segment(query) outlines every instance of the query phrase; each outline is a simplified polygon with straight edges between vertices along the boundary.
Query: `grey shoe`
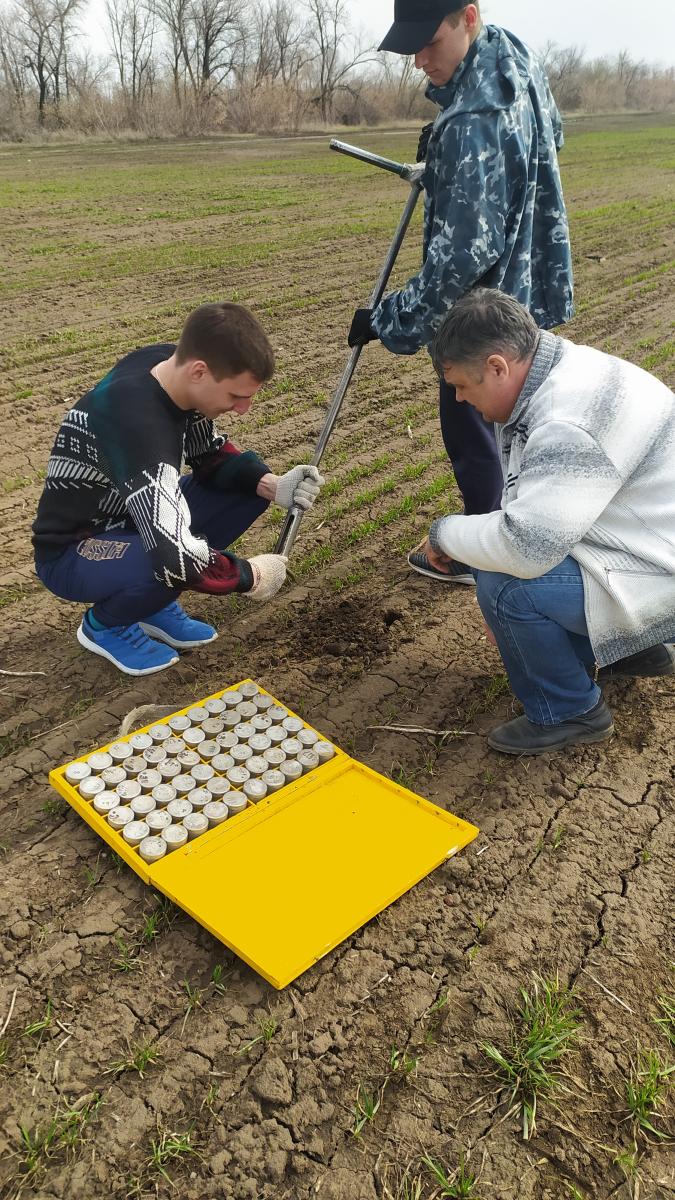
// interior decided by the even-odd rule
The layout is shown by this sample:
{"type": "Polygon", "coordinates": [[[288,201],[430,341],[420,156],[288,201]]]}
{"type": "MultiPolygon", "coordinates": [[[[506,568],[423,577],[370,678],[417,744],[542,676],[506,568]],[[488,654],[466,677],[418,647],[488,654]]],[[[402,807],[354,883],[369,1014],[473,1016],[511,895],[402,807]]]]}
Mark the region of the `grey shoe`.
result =
{"type": "Polygon", "coordinates": [[[587,713],[556,725],[544,726],[533,724],[527,717],[522,716],[492,730],[487,739],[489,747],[502,753],[513,755],[537,755],[561,749],[571,745],[602,742],[613,736],[614,726],[612,715],[602,697],[595,707],[587,713]]]}
{"type": "Polygon", "coordinates": [[[469,586],[475,586],[475,580],[470,568],[465,564],[453,561],[449,564],[447,572],[437,570],[430,562],[426,555],[418,550],[412,550],[407,557],[408,563],[412,569],[421,574],[447,584],[451,583],[469,586]]]}
{"type": "Polygon", "coordinates": [[[621,659],[599,670],[597,677],[599,683],[616,678],[651,678],[671,675],[675,674],[675,649],[672,645],[664,644],[659,644],[634,655],[621,659]]]}

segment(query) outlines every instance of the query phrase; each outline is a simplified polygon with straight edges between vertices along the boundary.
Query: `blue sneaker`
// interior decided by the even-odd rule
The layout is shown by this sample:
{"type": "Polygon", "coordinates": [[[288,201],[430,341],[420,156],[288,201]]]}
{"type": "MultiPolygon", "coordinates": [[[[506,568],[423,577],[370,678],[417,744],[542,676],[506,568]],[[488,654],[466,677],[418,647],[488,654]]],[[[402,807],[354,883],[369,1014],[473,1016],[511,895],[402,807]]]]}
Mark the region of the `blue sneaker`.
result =
{"type": "Polygon", "coordinates": [[[475,586],[475,580],[470,568],[465,564],[453,560],[448,566],[448,571],[441,571],[432,565],[426,555],[417,549],[410,552],[407,557],[408,564],[415,571],[425,576],[447,584],[459,584],[467,586],[475,586]]]}
{"type": "Polygon", "coordinates": [[[154,673],[165,669],[178,661],[180,657],[164,646],[148,638],[138,624],[95,630],[91,624],[86,613],[77,632],[78,642],[85,648],[105,658],[126,674],[137,676],[154,673]]]}
{"type": "Polygon", "coordinates": [[[189,617],[177,602],[173,602],[161,611],[139,622],[140,628],[148,635],[176,649],[192,649],[209,643],[217,639],[218,633],[212,626],[189,617]]]}

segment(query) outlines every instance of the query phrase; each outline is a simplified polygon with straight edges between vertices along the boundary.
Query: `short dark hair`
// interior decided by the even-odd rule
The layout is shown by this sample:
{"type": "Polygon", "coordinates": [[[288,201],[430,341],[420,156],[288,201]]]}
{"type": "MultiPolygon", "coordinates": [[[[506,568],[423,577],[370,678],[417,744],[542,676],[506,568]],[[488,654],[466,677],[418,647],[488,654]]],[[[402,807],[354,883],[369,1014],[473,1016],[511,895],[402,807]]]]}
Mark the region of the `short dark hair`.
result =
{"type": "Polygon", "coordinates": [[[457,302],[446,317],[436,334],[432,347],[432,358],[438,374],[442,374],[443,367],[449,364],[471,364],[479,367],[493,353],[509,354],[521,362],[535,352],[539,336],[539,329],[530,314],[519,302],[499,291],[485,288],[476,288],[457,302]]]}
{"type": "Polygon", "coordinates": [[[450,24],[453,28],[457,28],[459,25],[463,14],[469,3],[473,3],[477,10],[479,19],[478,24],[478,28],[480,28],[482,21],[480,10],[480,5],[479,0],[468,0],[469,1],[459,9],[447,15],[444,19],[446,23],[450,24]]]}
{"type": "Polygon", "coordinates": [[[176,361],[180,364],[196,359],[204,361],[214,378],[219,381],[248,371],[261,383],[268,381],[274,373],[275,361],[273,349],[261,325],[249,310],[240,305],[226,302],[220,302],[201,305],[189,315],[182,330],[176,350],[176,361]]]}

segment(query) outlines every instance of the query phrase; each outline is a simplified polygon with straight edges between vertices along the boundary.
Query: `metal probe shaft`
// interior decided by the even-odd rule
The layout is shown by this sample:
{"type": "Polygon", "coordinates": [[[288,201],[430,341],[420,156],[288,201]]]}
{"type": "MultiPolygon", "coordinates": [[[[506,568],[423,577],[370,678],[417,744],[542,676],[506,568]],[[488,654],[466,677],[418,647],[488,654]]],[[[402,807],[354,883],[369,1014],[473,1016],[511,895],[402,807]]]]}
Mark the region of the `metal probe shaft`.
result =
{"type": "MultiPolygon", "coordinates": [[[[410,179],[411,185],[410,193],[379,277],[369,301],[369,308],[375,308],[380,303],[422,190],[421,176],[424,168],[424,163],[413,169],[350,146],[332,141],[331,148],[348,153],[410,179]],[[403,171],[410,171],[412,176],[404,176],[403,171]]],[[[312,462],[314,466],[319,466],[338,417],[364,346],[358,344],[352,350],[342,376],[333,397],[317,444],[312,462]]],[[[288,556],[293,546],[304,515],[304,510],[293,507],[289,511],[275,548],[275,553],[288,556]]]]}

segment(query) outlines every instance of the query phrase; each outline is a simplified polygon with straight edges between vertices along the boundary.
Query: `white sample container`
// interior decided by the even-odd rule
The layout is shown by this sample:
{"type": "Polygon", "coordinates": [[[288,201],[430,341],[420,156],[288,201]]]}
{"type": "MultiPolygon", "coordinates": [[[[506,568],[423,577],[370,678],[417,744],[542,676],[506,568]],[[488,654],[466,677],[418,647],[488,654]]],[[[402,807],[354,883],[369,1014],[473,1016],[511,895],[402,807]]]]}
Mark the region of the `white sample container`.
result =
{"type": "Polygon", "coordinates": [[[236,764],[241,764],[246,762],[249,758],[253,756],[253,751],[249,745],[244,743],[239,743],[230,750],[230,755],[236,764]]]}
{"type": "Polygon", "coordinates": [[[176,714],[169,719],[167,723],[172,732],[172,734],[182,736],[183,732],[190,727],[191,721],[186,715],[176,714]]]}
{"type": "Polygon", "coordinates": [[[309,748],[314,746],[319,739],[319,735],[312,729],[304,727],[296,733],[297,740],[302,744],[303,748],[309,748]]]}
{"type": "Polygon", "coordinates": [[[145,759],[148,765],[153,767],[167,758],[167,754],[165,749],[163,746],[153,744],[152,746],[142,752],[145,759]]]}
{"type": "Polygon", "coordinates": [[[181,822],[193,811],[192,805],[187,799],[177,798],[169,803],[166,810],[172,819],[172,821],[181,822]]]}
{"type": "Polygon", "coordinates": [[[156,802],[152,795],[140,795],[130,801],[130,806],[137,819],[142,820],[145,816],[156,808],[156,802]]]}
{"type": "Polygon", "coordinates": [[[278,747],[281,743],[287,739],[288,734],[280,723],[269,728],[266,735],[272,744],[278,747]]]}
{"type": "Polygon", "coordinates": [[[173,800],[177,798],[176,789],[169,783],[164,782],[159,784],[152,790],[151,797],[155,802],[155,805],[159,808],[165,808],[173,800]]]}
{"type": "Polygon", "coordinates": [[[205,806],[203,810],[203,815],[207,818],[210,828],[216,827],[222,824],[229,816],[229,811],[227,805],[219,801],[213,800],[205,806]]]}
{"type": "Polygon", "coordinates": [[[148,768],[148,764],[142,753],[138,753],[126,760],[124,765],[124,769],[128,777],[136,777],[142,772],[148,768]]]}
{"type": "Polygon", "coordinates": [[[233,746],[237,744],[238,740],[237,736],[232,729],[223,732],[216,737],[216,740],[222,750],[229,751],[233,746]]]}
{"type": "Polygon", "coordinates": [[[192,841],[208,830],[209,826],[209,822],[203,811],[199,812],[193,812],[184,818],[183,827],[187,830],[188,836],[188,840],[192,841]]]}
{"type": "Polygon", "coordinates": [[[230,791],[230,784],[227,778],[219,776],[215,776],[206,782],[205,789],[209,794],[211,799],[216,799],[221,797],[230,791]]]}
{"type": "Polygon", "coordinates": [[[153,744],[152,739],[148,733],[134,733],[129,739],[129,745],[131,746],[134,753],[138,754],[147,749],[153,744]]]}
{"type": "Polygon", "coordinates": [[[117,785],[114,789],[123,803],[128,804],[141,795],[141,787],[137,780],[131,779],[126,779],[117,785]]]}
{"type": "Polygon", "coordinates": [[[293,782],[302,777],[303,771],[302,767],[295,758],[287,760],[279,766],[279,770],[285,777],[288,783],[293,782]]]}
{"type": "Polygon", "coordinates": [[[256,728],[249,722],[241,722],[236,726],[234,728],[234,732],[239,740],[240,741],[248,741],[248,739],[256,734],[256,728]]]}
{"type": "Polygon", "coordinates": [[[159,771],[151,768],[149,768],[137,775],[136,779],[140,786],[143,793],[150,794],[156,786],[162,783],[162,777],[159,771]]]}
{"type": "Polygon", "coordinates": [[[182,737],[172,736],[163,743],[167,756],[174,758],[178,756],[182,751],[186,749],[186,744],[182,737]]]}
{"type": "Polygon", "coordinates": [[[258,713],[250,718],[250,724],[253,725],[257,733],[265,733],[272,725],[272,720],[265,714],[258,713]]]}
{"type": "Polygon", "coordinates": [[[114,809],[120,806],[120,798],[115,792],[109,791],[103,791],[94,797],[93,802],[93,806],[95,810],[99,815],[106,816],[114,809]]]}
{"type": "Polygon", "coordinates": [[[335,757],[335,749],[330,743],[324,740],[319,740],[314,744],[312,748],[319,758],[320,763],[324,763],[335,757]]]}
{"type": "Polygon", "coordinates": [[[109,745],[108,750],[112,758],[114,763],[121,764],[127,759],[133,755],[135,749],[126,741],[116,741],[109,745]]]}
{"type": "Polygon", "coordinates": [[[248,802],[247,798],[242,791],[233,791],[228,794],[224,801],[231,817],[243,811],[248,807],[248,802]]]}
{"type": "Polygon", "coordinates": [[[260,778],[269,768],[269,762],[262,756],[258,755],[254,755],[246,761],[246,768],[249,772],[252,778],[260,778]]]}
{"type": "Polygon", "coordinates": [[[223,731],[224,727],[223,720],[215,717],[210,717],[202,723],[202,728],[208,740],[214,738],[223,731]]]}
{"type": "Polygon", "coordinates": [[[267,709],[266,714],[271,720],[273,724],[278,724],[288,717],[289,714],[287,709],[282,706],[274,704],[267,709]]]}
{"type": "Polygon", "coordinates": [[[252,682],[248,682],[241,685],[239,689],[243,697],[247,700],[249,700],[253,697],[258,695],[260,690],[257,684],[252,682]]]}
{"type": "Polygon", "coordinates": [[[206,700],[203,707],[207,710],[211,717],[217,718],[225,711],[226,707],[224,700],[220,698],[206,700]]]}
{"type": "Polygon", "coordinates": [[[321,764],[318,756],[313,749],[305,748],[298,753],[297,760],[305,774],[315,769],[321,764]]]}
{"type": "Polygon", "coordinates": [[[285,728],[290,735],[295,736],[299,731],[305,727],[303,721],[299,718],[291,716],[286,716],[282,722],[283,727],[285,728]]]}
{"type": "Polygon", "coordinates": [[[128,778],[125,770],[121,765],[114,765],[101,772],[101,777],[107,786],[113,789],[128,778]]]}
{"type": "Polygon", "coordinates": [[[78,791],[81,797],[90,802],[98,795],[102,793],[106,790],[104,781],[98,775],[92,775],[83,779],[78,786],[78,791]]]}
{"type": "Polygon", "coordinates": [[[99,751],[91,754],[86,761],[90,768],[93,774],[99,774],[105,769],[113,765],[112,757],[106,751],[99,751]]]}
{"type": "Polygon", "coordinates": [[[234,709],[245,699],[239,690],[231,690],[222,694],[222,700],[227,709],[234,709]]]}
{"type": "Polygon", "coordinates": [[[107,816],[108,824],[117,831],[121,831],[125,826],[135,819],[132,810],[127,806],[118,806],[110,811],[107,816]]]}
{"type": "Polygon", "coordinates": [[[263,693],[259,693],[253,698],[253,702],[260,713],[265,711],[274,705],[274,701],[272,697],[263,693]]]}
{"type": "Polygon", "coordinates": [[[232,729],[241,722],[241,717],[239,713],[236,709],[229,709],[223,716],[223,725],[226,730],[230,730],[232,729]]]}
{"type": "Polygon", "coordinates": [[[275,793],[285,786],[287,781],[285,776],[280,770],[274,769],[270,769],[262,776],[260,781],[266,785],[268,794],[275,793]]]}
{"type": "Polygon", "coordinates": [[[198,752],[201,758],[210,759],[220,752],[221,748],[217,741],[212,739],[205,739],[199,746],[198,752]]]}
{"type": "Polygon", "coordinates": [[[195,750],[191,749],[186,749],[177,756],[179,763],[184,771],[189,772],[193,766],[197,764],[201,761],[199,756],[195,750]]]}
{"type": "Polygon", "coordinates": [[[191,768],[190,773],[197,784],[201,785],[214,776],[216,770],[210,763],[200,763],[191,768]]]}
{"type": "Polygon", "coordinates": [[[268,788],[262,779],[256,779],[252,778],[243,785],[243,791],[248,800],[255,804],[259,802],[267,796],[268,788]]]}
{"type": "Polygon", "coordinates": [[[130,846],[134,847],[139,846],[143,839],[149,836],[149,828],[145,821],[135,820],[125,825],[121,832],[124,839],[130,846]]]}
{"type": "Polygon", "coordinates": [[[157,724],[150,727],[147,731],[152,739],[153,743],[158,744],[162,743],[172,736],[172,731],[167,724],[157,724]]]}
{"type": "Polygon", "coordinates": [[[194,789],[187,797],[188,801],[192,804],[193,811],[202,811],[206,804],[210,803],[213,799],[213,794],[204,787],[194,789]]]}
{"type": "Polygon", "coordinates": [[[202,722],[209,719],[209,711],[204,707],[198,705],[187,710],[186,715],[193,726],[201,726],[202,722]]]}
{"type": "Polygon", "coordinates": [[[206,739],[206,736],[201,728],[197,726],[192,726],[183,733],[183,740],[188,748],[193,748],[199,745],[206,739]]]}
{"type": "Polygon", "coordinates": [[[270,749],[272,744],[269,738],[263,733],[256,733],[249,739],[248,744],[257,756],[270,749]]]}
{"type": "Polygon", "coordinates": [[[171,782],[177,776],[183,773],[183,764],[176,758],[174,759],[168,758],[161,763],[159,763],[157,769],[161,777],[164,782],[171,782]]]}
{"type": "Polygon", "coordinates": [[[69,784],[76,786],[86,778],[90,777],[92,773],[91,767],[85,762],[75,762],[68,764],[64,772],[64,777],[69,784]]]}
{"type": "Polygon", "coordinates": [[[225,774],[233,766],[235,761],[230,753],[220,753],[211,760],[211,766],[214,772],[225,774]]]}
{"type": "Polygon", "coordinates": [[[278,768],[282,762],[286,761],[286,753],[279,747],[273,746],[264,751],[262,756],[267,762],[269,767],[274,768],[278,768]]]}
{"type": "Polygon", "coordinates": [[[238,705],[236,710],[239,715],[240,721],[246,721],[256,715],[258,710],[253,702],[245,701],[238,705]]]}
{"type": "Polygon", "coordinates": [[[191,773],[177,776],[172,780],[172,787],[176,790],[177,799],[188,795],[190,791],[194,789],[196,785],[195,779],[191,773]]]}
{"type": "Polygon", "coordinates": [[[139,855],[145,862],[151,864],[156,862],[163,858],[167,852],[167,845],[165,840],[160,836],[154,836],[150,835],[143,839],[139,846],[139,855]]]}
{"type": "Polygon", "coordinates": [[[240,787],[251,777],[248,771],[243,765],[236,765],[227,772],[226,777],[229,783],[236,787],[240,787]]]}
{"type": "Polygon", "coordinates": [[[145,816],[145,820],[152,835],[156,835],[161,834],[163,830],[169,827],[172,823],[171,818],[165,810],[157,808],[145,816]]]}
{"type": "Polygon", "coordinates": [[[188,842],[188,834],[186,829],[180,824],[172,824],[162,831],[160,835],[165,842],[167,847],[167,853],[182,847],[188,842]]]}
{"type": "Polygon", "coordinates": [[[281,743],[280,747],[284,752],[288,758],[296,758],[303,748],[298,739],[294,737],[289,737],[281,743]]]}

